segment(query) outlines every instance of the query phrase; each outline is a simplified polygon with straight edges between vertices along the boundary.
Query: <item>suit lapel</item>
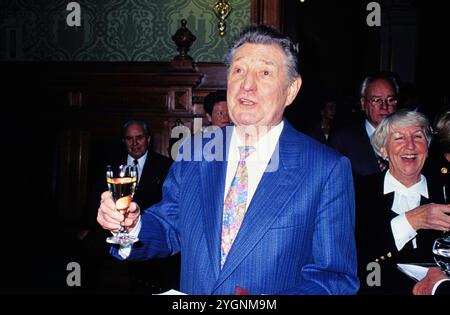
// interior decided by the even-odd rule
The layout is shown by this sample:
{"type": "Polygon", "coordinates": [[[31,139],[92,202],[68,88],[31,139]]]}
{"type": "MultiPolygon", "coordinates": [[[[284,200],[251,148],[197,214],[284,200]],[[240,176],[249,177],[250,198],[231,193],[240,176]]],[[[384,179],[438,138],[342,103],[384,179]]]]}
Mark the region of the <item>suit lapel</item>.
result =
{"type": "MultiPolygon", "coordinates": [[[[411,259],[416,257],[416,254],[425,248],[425,254],[428,254],[426,246],[429,246],[431,249],[430,240],[430,235],[432,237],[436,235],[433,230],[422,230],[417,234],[416,239],[417,245],[417,249],[414,249],[412,241],[405,244],[401,251],[398,255],[403,259],[411,259]]],[[[385,195],[384,201],[384,207],[387,209],[391,209],[393,204],[394,196],[394,192],[385,195]]],[[[388,219],[385,223],[387,235],[392,235],[391,233],[390,223],[392,219],[399,215],[391,210],[388,219]]],[[[428,204],[432,198],[429,199],[421,195],[420,205],[428,204]]],[[[391,237],[391,247],[396,250],[393,251],[397,253],[397,248],[394,241],[392,236],[391,237]]],[[[428,186],[430,197],[432,197],[432,194],[428,186]]],[[[429,255],[425,255],[424,258],[425,258],[429,255]]]]}
{"type": "Polygon", "coordinates": [[[365,152],[365,156],[364,158],[372,164],[371,168],[378,170],[379,170],[379,167],[377,157],[375,152],[371,144],[370,139],[367,133],[365,124],[365,120],[363,120],[362,124],[363,125],[356,129],[359,134],[363,148],[361,148],[361,152],[365,152]]]}
{"type": "Polygon", "coordinates": [[[276,149],[277,151],[279,147],[279,161],[278,170],[271,172],[265,172],[261,180],[249,206],[239,231],[226,260],[223,269],[215,286],[215,290],[232,273],[263,237],[276,219],[285,210],[285,205],[289,200],[292,195],[299,187],[302,183],[304,168],[298,168],[298,165],[291,165],[291,161],[295,163],[302,157],[297,154],[292,154],[292,150],[299,151],[296,147],[289,145],[286,140],[289,138],[289,133],[293,130],[286,121],[284,129],[280,138],[279,145],[276,149]],[[293,159],[289,159],[288,156],[293,156],[293,159]]]}
{"type": "MultiPolygon", "coordinates": [[[[201,197],[203,204],[203,212],[204,232],[206,239],[214,276],[217,280],[220,269],[220,254],[222,215],[224,200],[224,187],[225,183],[227,162],[226,161],[228,150],[223,151],[223,158],[225,161],[215,160],[208,162],[203,161],[200,165],[201,191],[202,195],[201,197]]],[[[232,132],[225,132],[225,127],[223,130],[225,135],[223,138],[223,148],[228,148],[229,140],[231,136],[232,132]]]]}

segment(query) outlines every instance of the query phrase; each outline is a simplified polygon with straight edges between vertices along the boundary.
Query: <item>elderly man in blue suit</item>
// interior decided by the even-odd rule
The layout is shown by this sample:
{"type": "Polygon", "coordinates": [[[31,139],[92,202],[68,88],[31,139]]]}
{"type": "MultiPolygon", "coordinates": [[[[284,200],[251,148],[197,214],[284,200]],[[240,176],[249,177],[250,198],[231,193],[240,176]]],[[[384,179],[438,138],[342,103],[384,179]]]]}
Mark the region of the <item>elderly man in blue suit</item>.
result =
{"type": "MultiPolygon", "coordinates": [[[[139,238],[140,242],[111,250],[120,259],[147,259],[166,256],[181,252],[181,271],[180,290],[189,294],[234,294],[243,290],[252,294],[353,294],[357,292],[359,284],[356,274],[356,258],[354,236],[354,195],[350,164],[347,158],[299,133],[283,117],[284,109],[294,101],[302,82],[297,70],[297,56],[290,39],[265,25],[247,27],[232,48],[227,59],[228,71],[227,96],[230,116],[235,126],[223,128],[225,147],[215,149],[183,145],[183,152],[171,168],[164,184],[162,201],[141,214],[137,203],[131,203],[125,216],[118,212],[109,192],[103,193],[97,219],[103,227],[116,233],[122,225],[139,238]],[[185,158],[190,151],[194,156],[185,158]]],[[[216,143],[221,143],[219,133],[215,130],[216,143]]]]}

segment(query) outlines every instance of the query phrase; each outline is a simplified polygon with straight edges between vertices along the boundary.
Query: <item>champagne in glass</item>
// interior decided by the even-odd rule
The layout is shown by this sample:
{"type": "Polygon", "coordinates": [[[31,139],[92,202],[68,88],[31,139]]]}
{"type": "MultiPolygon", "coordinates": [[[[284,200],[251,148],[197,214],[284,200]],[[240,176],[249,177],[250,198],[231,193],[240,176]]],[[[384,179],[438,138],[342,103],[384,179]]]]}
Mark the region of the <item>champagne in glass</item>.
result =
{"type": "Polygon", "coordinates": [[[120,211],[127,209],[132,199],[134,192],[136,184],[136,177],[112,178],[107,178],[108,187],[116,203],[116,208],[120,211]]]}
{"type": "MultiPolygon", "coordinates": [[[[433,257],[437,265],[450,277],[450,234],[447,230],[442,237],[436,239],[433,245],[432,249],[433,257]]],[[[449,204],[449,198],[450,190],[448,184],[444,184],[442,188],[443,195],[443,199],[445,204],[449,204]]]]}
{"type": "MultiPolygon", "coordinates": [[[[126,210],[129,206],[132,200],[137,183],[137,166],[133,165],[120,165],[117,167],[113,167],[108,164],[106,172],[106,178],[109,190],[112,194],[112,196],[116,204],[116,209],[126,216],[126,210]]],[[[122,226],[119,232],[113,236],[107,238],[107,243],[126,245],[131,244],[139,240],[136,237],[129,235],[124,227],[122,226]]]]}

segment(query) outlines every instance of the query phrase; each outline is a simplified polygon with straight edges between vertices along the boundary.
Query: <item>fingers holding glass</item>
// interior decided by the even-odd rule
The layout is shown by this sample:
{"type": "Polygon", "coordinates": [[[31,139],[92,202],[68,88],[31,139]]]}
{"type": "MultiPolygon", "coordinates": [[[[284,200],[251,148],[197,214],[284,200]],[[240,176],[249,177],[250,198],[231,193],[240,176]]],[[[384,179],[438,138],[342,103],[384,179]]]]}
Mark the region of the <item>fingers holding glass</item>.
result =
{"type": "MultiPolygon", "coordinates": [[[[115,203],[115,207],[125,218],[127,215],[127,210],[133,198],[137,183],[137,167],[134,165],[120,165],[115,167],[108,165],[106,169],[106,180],[113,199],[115,203]]],[[[113,236],[107,238],[107,242],[113,244],[127,245],[135,243],[138,239],[128,233],[125,227],[122,224],[119,231],[113,236]]]]}

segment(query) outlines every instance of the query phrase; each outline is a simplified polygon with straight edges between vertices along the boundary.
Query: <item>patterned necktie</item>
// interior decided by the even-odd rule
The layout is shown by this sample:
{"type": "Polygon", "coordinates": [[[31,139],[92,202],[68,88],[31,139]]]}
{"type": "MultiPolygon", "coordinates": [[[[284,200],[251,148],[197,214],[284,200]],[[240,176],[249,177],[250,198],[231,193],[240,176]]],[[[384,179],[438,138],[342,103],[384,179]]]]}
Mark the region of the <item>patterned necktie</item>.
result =
{"type": "Polygon", "coordinates": [[[238,232],[246,211],[248,187],[248,177],[247,168],[245,160],[254,150],[254,147],[246,146],[239,147],[240,158],[234,178],[233,178],[227,195],[224,203],[221,242],[221,269],[224,264],[230,249],[238,232]]]}

